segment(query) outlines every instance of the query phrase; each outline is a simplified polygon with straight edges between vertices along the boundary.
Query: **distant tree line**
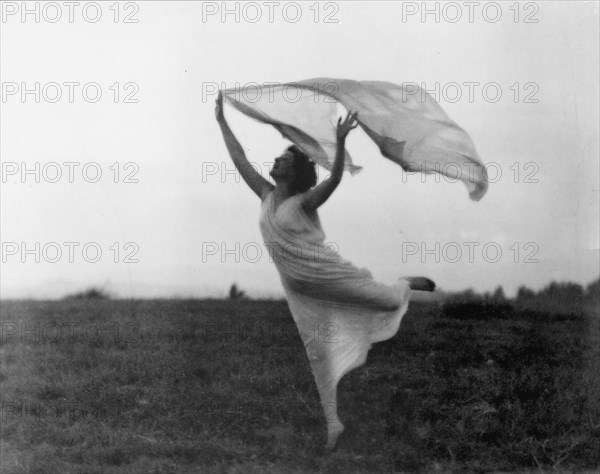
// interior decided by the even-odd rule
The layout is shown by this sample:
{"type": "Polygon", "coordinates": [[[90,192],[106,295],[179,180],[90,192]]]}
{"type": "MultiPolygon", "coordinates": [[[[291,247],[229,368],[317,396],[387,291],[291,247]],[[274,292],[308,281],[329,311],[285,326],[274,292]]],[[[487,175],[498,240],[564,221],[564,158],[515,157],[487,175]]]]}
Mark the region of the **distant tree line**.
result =
{"type": "MultiPolygon", "coordinates": [[[[595,305],[600,304],[600,278],[585,286],[571,282],[552,282],[537,292],[525,286],[518,287],[516,296],[511,299],[507,298],[501,285],[492,292],[487,292],[480,294],[470,289],[461,292],[449,293],[445,296],[444,301],[454,303],[465,302],[492,304],[503,304],[512,303],[524,306],[535,304],[553,305],[559,308],[566,306],[580,307],[584,305],[595,305]]],[[[112,295],[103,288],[93,287],[67,296],[64,299],[74,300],[83,299],[110,299],[112,295]]],[[[229,288],[228,298],[232,300],[241,300],[249,298],[244,291],[240,290],[237,284],[233,283],[229,288]]]]}
{"type": "Polygon", "coordinates": [[[570,282],[553,282],[539,291],[535,292],[525,286],[521,286],[518,290],[516,297],[516,301],[521,302],[526,302],[535,299],[542,299],[551,302],[563,303],[564,302],[582,303],[589,302],[598,302],[600,299],[600,278],[591,283],[585,287],[579,284],[570,282]]]}
{"type": "Polygon", "coordinates": [[[553,302],[561,304],[567,302],[577,303],[600,302],[600,278],[585,286],[571,282],[552,282],[538,291],[533,290],[523,285],[518,288],[516,296],[511,299],[506,297],[502,286],[498,286],[493,292],[486,292],[480,295],[471,289],[460,292],[451,293],[448,295],[450,299],[467,301],[469,300],[506,302],[510,301],[524,303],[536,300],[544,300],[548,302],[553,302]]]}
{"type": "Polygon", "coordinates": [[[582,314],[588,307],[600,305],[600,278],[585,286],[570,282],[552,282],[540,290],[535,291],[525,286],[519,287],[516,296],[512,298],[507,298],[501,286],[497,287],[495,291],[479,294],[470,289],[460,292],[447,294],[443,299],[443,305],[447,314],[454,316],[464,315],[463,317],[475,316],[479,317],[482,313],[493,315],[512,314],[513,309],[521,309],[553,313],[582,314]]]}

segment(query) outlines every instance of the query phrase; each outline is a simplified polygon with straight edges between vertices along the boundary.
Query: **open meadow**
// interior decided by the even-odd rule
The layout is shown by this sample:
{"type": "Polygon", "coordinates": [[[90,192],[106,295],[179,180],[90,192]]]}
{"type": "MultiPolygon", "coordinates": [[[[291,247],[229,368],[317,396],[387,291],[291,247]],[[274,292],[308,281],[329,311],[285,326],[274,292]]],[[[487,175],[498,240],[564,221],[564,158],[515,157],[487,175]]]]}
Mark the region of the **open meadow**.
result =
{"type": "Polygon", "coordinates": [[[3,301],[0,379],[2,398],[1,473],[333,473],[382,472],[597,471],[600,467],[599,317],[596,306],[588,306],[585,312],[515,308],[512,304],[470,305],[412,304],[395,338],[373,346],[366,365],[348,374],[339,385],[339,412],[347,427],[334,453],[324,452],[325,422],[302,343],[285,301],[217,300],[80,300],[52,301],[3,301]]]}

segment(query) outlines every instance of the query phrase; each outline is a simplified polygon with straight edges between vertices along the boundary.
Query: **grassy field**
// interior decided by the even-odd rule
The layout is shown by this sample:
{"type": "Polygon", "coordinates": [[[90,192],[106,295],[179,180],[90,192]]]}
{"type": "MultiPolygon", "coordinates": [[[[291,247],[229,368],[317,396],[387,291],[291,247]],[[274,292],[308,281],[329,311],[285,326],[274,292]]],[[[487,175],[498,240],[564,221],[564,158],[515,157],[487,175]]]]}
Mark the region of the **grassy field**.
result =
{"type": "Polygon", "coordinates": [[[325,424],[302,343],[284,301],[75,300],[50,302],[3,302],[1,311],[0,380],[2,411],[0,449],[2,473],[255,473],[452,472],[600,470],[600,318],[597,312],[564,314],[503,307],[444,307],[434,304],[412,304],[395,339],[374,345],[366,365],[346,376],[340,384],[339,413],[347,428],[333,454],[324,452],[325,424]]]}

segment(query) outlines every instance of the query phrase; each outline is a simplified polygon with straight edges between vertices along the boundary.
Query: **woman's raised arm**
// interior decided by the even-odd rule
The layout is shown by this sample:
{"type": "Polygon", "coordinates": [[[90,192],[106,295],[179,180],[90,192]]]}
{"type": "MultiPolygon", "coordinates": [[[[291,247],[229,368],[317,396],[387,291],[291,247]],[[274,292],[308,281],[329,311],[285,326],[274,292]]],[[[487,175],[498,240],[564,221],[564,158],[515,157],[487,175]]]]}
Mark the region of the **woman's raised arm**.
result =
{"type": "Polygon", "coordinates": [[[263,200],[274,187],[274,186],[265,179],[255,170],[246,157],[242,147],[230,128],[224,116],[222,91],[219,94],[216,103],[215,114],[223,135],[227,148],[237,170],[251,189],[263,200]]]}
{"type": "Polygon", "coordinates": [[[315,210],[325,202],[337,187],[341,181],[344,169],[345,147],[345,140],[349,132],[358,126],[357,113],[349,112],[344,121],[339,117],[336,131],[337,139],[337,143],[336,156],[331,171],[331,175],[325,180],[307,192],[303,202],[304,207],[310,210],[315,210]]]}

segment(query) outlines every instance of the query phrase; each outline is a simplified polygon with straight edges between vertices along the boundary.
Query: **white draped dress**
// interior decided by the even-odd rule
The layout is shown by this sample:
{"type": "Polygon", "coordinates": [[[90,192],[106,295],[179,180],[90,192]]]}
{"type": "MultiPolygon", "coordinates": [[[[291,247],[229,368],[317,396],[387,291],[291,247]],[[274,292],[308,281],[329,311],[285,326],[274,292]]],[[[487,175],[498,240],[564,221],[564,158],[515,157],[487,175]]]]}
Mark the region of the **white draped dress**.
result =
{"type": "Polygon", "coordinates": [[[345,374],[364,363],[372,344],[393,337],[398,330],[402,317],[406,313],[411,293],[408,281],[402,279],[391,285],[376,282],[366,268],[358,268],[343,258],[333,249],[325,243],[325,236],[316,211],[309,214],[302,205],[305,193],[298,194],[286,200],[275,209],[274,193],[270,192],[261,205],[260,229],[267,249],[278,270],[292,315],[301,335],[317,386],[325,416],[328,422],[328,447],[332,448],[344,427],[337,414],[337,384],[345,374]]]}

